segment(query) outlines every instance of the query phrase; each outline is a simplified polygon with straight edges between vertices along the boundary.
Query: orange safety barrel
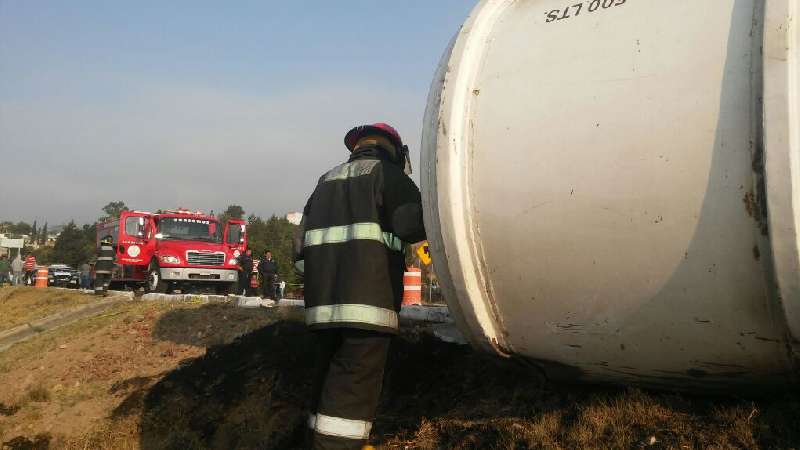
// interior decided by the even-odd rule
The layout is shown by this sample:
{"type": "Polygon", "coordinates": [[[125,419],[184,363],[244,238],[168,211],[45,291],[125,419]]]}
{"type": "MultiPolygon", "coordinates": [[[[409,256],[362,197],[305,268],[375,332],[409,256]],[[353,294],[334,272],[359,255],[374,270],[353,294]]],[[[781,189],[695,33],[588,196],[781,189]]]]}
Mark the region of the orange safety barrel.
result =
{"type": "Polygon", "coordinates": [[[404,274],[403,282],[404,288],[402,303],[404,305],[418,305],[422,303],[422,276],[421,269],[418,268],[410,267],[404,274]]]}
{"type": "Polygon", "coordinates": [[[35,288],[43,288],[47,287],[48,283],[48,267],[41,266],[37,268],[35,279],[35,288]]]}
{"type": "Polygon", "coordinates": [[[259,286],[258,266],[260,262],[260,260],[255,260],[254,258],[253,263],[253,267],[252,272],[250,276],[250,287],[253,288],[258,288],[259,286]]]}

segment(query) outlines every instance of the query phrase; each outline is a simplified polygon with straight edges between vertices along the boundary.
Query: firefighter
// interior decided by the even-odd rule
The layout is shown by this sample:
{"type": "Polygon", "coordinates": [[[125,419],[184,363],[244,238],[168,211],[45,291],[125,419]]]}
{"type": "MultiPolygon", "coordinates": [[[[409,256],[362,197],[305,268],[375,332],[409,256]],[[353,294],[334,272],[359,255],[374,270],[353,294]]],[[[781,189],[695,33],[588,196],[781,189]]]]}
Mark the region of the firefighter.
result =
{"type": "Polygon", "coordinates": [[[408,175],[410,171],[408,152],[396,130],[387,124],[379,123],[354,128],[346,134],[344,141],[351,154],[347,162],[332,169],[321,177],[304,210],[304,217],[295,247],[296,268],[303,273],[305,285],[305,320],[317,342],[316,369],[308,422],[310,446],[315,449],[360,449],[368,439],[380,395],[391,336],[398,332],[398,314],[402,300],[405,244],[425,240],[420,192],[408,175]]]}
{"type": "Polygon", "coordinates": [[[114,251],[111,236],[106,236],[100,240],[100,247],[97,254],[95,269],[95,294],[100,295],[107,295],[114,263],[114,251]]]}
{"type": "Polygon", "coordinates": [[[278,267],[277,263],[273,258],[270,250],[265,250],[263,259],[259,263],[257,269],[262,279],[262,297],[277,300],[276,295],[276,284],[278,272],[278,267]]]}
{"type": "Polygon", "coordinates": [[[249,296],[253,290],[251,286],[251,280],[253,276],[253,267],[252,250],[248,248],[237,259],[237,263],[239,271],[239,286],[238,291],[239,295],[249,296]]]}

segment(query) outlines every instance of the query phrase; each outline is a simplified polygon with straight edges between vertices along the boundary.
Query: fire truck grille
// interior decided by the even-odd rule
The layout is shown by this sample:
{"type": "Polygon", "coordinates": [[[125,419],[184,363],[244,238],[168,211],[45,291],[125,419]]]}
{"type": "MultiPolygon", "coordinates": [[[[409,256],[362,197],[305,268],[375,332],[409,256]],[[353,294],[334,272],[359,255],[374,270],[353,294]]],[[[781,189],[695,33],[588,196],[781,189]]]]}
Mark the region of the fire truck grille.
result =
{"type": "Polygon", "coordinates": [[[225,256],[224,253],[211,253],[191,252],[187,252],[187,258],[188,264],[193,265],[220,266],[224,265],[225,256]]]}

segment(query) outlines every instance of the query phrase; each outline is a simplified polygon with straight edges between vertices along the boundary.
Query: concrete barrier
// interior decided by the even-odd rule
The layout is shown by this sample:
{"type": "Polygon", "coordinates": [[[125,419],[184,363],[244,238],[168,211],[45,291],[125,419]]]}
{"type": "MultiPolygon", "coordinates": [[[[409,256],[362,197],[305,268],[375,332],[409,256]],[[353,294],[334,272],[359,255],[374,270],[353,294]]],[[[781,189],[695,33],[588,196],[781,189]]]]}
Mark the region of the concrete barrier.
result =
{"type": "Polygon", "coordinates": [[[277,302],[278,306],[283,306],[304,307],[305,305],[304,300],[300,299],[289,299],[283,298],[285,299],[281,299],[277,302]]]}
{"type": "MultiPolygon", "coordinates": [[[[134,292],[130,291],[107,290],[108,295],[106,297],[110,298],[113,297],[121,297],[125,298],[129,300],[134,300],[135,296],[134,292]]],[[[90,295],[94,295],[96,291],[89,289],[76,289],[60,287],[49,287],[46,289],[61,290],[69,292],[86,294],[90,295]]]]}
{"type": "MultiPolygon", "coordinates": [[[[298,299],[281,299],[276,302],[272,300],[258,297],[247,297],[231,295],[227,296],[184,294],[158,294],[150,293],[142,296],[141,300],[148,301],[181,302],[188,303],[230,303],[234,306],[246,308],[271,307],[292,307],[301,308],[305,306],[304,300],[298,299]]],[[[407,320],[436,323],[452,323],[453,320],[446,305],[406,305],[401,308],[400,317],[407,320]]]]}
{"type": "Polygon", "coordinates": [[[258,297],[239,297],[236,303],[236,307],[250,308],[254,308],[265,307],[270,308],[275,306],[275,301],[268,299],[262,299],[258,297]]]}
{"type": "Polygon", "coordinates": [[[401,308],[400,317],[409,320],[439,323],[451,323],[453,320],[450,314],[447,306],[441,305],[408,305],[401,308]]]}
{"type": "Polygon", "coordinates": [[[221,303],[228,302],[237,297],[216,295],[181,294],[171,294],[149,293],[141,296],[141,300],[146,301],[176,302],[189,303],[221,303]]]}

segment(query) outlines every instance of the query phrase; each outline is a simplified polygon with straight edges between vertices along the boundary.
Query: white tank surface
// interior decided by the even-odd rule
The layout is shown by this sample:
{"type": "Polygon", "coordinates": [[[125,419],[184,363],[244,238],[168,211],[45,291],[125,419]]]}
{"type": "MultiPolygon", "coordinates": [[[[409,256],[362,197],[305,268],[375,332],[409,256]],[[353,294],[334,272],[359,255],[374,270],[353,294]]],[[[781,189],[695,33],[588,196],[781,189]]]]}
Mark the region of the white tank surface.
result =
{"type": "Polygon", "coordinates": [[[457,324],[476,348],[533,362],[554,379],[707,390],[796,384],[800,346],[800,108],[797,91],[800,87],[800,2],[791,0],[487,0],[479,2],[443,57],[432,86],[423,130],[422,183],[426,223],[436,271],[457,324]]]}

